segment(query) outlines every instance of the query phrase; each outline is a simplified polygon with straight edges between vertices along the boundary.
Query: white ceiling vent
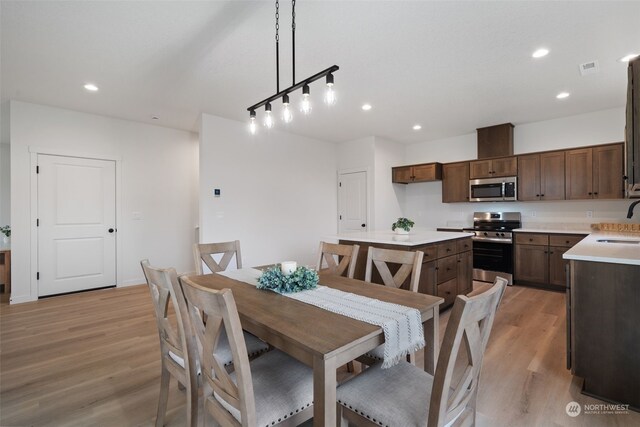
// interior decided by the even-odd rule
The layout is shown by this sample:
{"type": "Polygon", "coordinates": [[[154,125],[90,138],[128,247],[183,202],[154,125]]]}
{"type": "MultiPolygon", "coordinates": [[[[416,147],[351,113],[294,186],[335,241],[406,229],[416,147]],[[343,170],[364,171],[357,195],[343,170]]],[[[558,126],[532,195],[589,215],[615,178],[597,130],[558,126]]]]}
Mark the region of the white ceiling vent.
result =
{"type": "Polygon", "coordinates": [[[579,65],[580,73],[583,77],[584,76],[597,73],[599,70],[599,66],[598,61],[590,61],[592,62],[587,62],[579,65]]]}

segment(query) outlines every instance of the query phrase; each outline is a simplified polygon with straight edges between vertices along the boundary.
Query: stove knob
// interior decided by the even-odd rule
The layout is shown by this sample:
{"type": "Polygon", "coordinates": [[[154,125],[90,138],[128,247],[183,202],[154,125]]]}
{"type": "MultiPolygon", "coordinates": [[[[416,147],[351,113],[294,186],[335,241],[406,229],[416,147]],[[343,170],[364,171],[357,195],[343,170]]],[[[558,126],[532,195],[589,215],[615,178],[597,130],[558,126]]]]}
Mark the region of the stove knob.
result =
{"type": "Polygon", "coordinates": [[[488,233],[486,232],[482,233],[485,235],[483,236],[488,236],[488,233]]]}
{"type": "Polygon", "coordinates": [[[499,234],[503,237],[506,235],[503,233],[499,234]]]}

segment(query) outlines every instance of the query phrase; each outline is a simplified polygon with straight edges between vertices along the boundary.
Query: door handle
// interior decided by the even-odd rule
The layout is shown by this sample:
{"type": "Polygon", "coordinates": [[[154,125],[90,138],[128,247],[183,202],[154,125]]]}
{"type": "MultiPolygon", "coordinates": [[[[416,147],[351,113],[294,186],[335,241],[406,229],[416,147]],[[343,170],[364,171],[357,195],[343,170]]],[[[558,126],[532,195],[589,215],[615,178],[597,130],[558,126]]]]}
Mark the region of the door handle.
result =
{"type": "Polygon", "coordinates": [[[361,227],[364,227],[362,228],[366,227],[366,224],[362,223],[364,224],[361,224],[361,227]]]}
{"type": "Polygon", "coordinates": [[[108,231],[109,233],[113,233],[115,231],[114,228],[109,228],[108,231]]]}

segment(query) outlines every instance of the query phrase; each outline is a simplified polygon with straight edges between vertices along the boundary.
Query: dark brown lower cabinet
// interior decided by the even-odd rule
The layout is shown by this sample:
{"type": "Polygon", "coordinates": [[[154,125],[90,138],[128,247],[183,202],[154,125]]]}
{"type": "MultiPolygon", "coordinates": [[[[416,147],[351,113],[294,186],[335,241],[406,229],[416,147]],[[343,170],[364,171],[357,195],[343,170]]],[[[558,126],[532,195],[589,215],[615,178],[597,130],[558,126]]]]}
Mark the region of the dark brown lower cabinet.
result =
{"type": "Polygon", "coordinates": [[[597,262],[570,260],[570,306],[568,322],[568,352],[572,373],[584,380],[583,393],[606,401],[629,405],[632,410],[640,411],[640,364],[637,359],[640,352],[640,309],[640,288],[639,284],[640,272],[640,265],[616,264],[597,262]]]}
{"type": "Polygon", "coordinates": [[[515,272],[514,283],[519,284],[538,286],[559,290],[564,290],[566,283],[565,267],[567,263],[562,257],[565,252],[582,239],[586,235],[566,234],[528,233],[516,233],[515,242],[515,272]]]}

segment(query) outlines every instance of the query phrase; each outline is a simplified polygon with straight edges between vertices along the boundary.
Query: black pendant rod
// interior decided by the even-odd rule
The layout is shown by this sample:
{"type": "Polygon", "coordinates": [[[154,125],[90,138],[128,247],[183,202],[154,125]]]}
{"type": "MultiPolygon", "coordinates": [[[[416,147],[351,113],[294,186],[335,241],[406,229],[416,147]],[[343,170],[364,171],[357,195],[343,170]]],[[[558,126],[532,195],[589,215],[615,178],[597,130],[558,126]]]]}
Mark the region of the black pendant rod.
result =
{"type": "Polygon", "coordinates": [[[292,85],[296,85],[295,76],[295,27],[296,29],[295,20],[295,10],[296,0],[292,0],[292,85]]]}
{"type": "Polygon", "coordinates": [[[306,84],[309,84],[340,69],[336,64],[330,67],[303,80],[281,91],[279,91],[275,94],[247,108],[248,111],[253,111],[259,108],[264,105],[280,98],[284,95],[292,92],[298,89],[306,84]]]}
{"type": "Polygon", "coordinates": [[[275,38],[276,42],[276,84],[277,92],[279,92],[280,91],[279,86],[279,0],[276,0],[276,15],[275,13],[276,21],[276,34],[275,38]]]}

